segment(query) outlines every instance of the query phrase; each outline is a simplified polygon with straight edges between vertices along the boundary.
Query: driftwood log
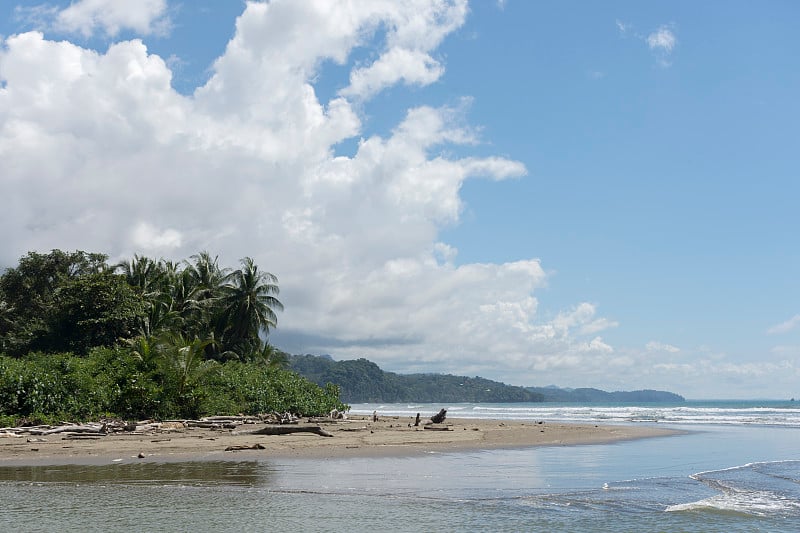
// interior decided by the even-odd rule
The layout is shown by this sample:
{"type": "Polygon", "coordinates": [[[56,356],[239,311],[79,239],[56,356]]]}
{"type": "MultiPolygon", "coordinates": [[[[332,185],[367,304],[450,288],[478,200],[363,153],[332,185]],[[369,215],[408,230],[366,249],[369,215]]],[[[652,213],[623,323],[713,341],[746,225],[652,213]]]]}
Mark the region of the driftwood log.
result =
{"type": "Polygon", "coordinates": [[[107,434],[107,428],[105,424],[101,426],[66,425],[44,430],[40,429],[36,430],[31,430],[28,432],[32,435],[39,435],[43,436],[66,432],[73,433],[84,433],[98,435],[103,435],[107,434]]]}
{"type": "Polygon", "coordinates": [[[235,429],[238,425],[238,423],[232,422],[222,422],[200,421],[189,420],[185,422],[186,426],[191,427],[203,428],[208,429],[235,429]]]}
{"type": "Polygon", "coordinates": [[[446,418],[446,416],[447,410],[443,408],[435,415],[431,416],[431,421],[434,423],[443,423],[446,418]]]}
{"type": "Polygon", "coordinates": [[[244,423],[256,423],[261,421],[258,417],[250,416],[208,416],[202,418],[201,421],[214,422],[224,422],[231,423],[235,422],[244,423]]]}
{"type": "Polygon", "coordinates": [[[247,445],[236,445],[228,446],[225,450],[226,452],[230,451],[253,450],[262,450],[266,448],[260,444],[254,444],[249,446],[247,445]]]}
{"type": "Polygon", "coordinates": [[[269,425],[256,430],[235,433],[239,435],[282,435],[296,433],[311,433],[326,437],[333,437],[333,435],[323,429],[319,426],[269,425]]]}

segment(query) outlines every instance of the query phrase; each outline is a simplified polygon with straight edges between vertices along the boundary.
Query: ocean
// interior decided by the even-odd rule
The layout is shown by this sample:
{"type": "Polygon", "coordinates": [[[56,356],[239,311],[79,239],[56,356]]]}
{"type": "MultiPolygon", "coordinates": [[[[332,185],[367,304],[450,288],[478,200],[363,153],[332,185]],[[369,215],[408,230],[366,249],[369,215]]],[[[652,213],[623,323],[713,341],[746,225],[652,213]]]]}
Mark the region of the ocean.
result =
{"type": "Polygon", "coordinates": [[[402,531],[640,531],[800,532],[800,406],[792,402],[688,402],[674,405],[476,404],[436,405],[354,405],[352,412],[385,416],[429,416],[444,406],[452,417],[658,425],[683,430],[679,435],[599,445],[548,447],[427,454],[415,457],[294,460],[282,459],[66,466],[0,467],[0,525],[7,531],[402,531]]]}

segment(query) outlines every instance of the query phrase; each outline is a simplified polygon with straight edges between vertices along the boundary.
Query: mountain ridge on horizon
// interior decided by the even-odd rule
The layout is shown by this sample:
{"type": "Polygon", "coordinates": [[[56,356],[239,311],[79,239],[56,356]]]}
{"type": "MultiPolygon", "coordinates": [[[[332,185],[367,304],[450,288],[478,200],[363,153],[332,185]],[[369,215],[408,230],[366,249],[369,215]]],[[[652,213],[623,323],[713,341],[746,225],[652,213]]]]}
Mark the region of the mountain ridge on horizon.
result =
{"type": "Polygon", "coordinates": [[[448,402],[510,403],[525,402],[543,403],[548,402],[641,402],[646,403],[685,402],[685,397],[675,393],[650,389],[609,392],[594,388],[563,388],[553,385],[541,387],[524,387],[511,385],[477,376],[471,377],[437,373],[423,373],[403,374],[384,371],[375,363],[364,358],[336,361],[329,355],[305,355],[288,355],[288,366],[292,370],[321,386],[330,383],[340,386],[340,398],[347,403],[448,402]]]}

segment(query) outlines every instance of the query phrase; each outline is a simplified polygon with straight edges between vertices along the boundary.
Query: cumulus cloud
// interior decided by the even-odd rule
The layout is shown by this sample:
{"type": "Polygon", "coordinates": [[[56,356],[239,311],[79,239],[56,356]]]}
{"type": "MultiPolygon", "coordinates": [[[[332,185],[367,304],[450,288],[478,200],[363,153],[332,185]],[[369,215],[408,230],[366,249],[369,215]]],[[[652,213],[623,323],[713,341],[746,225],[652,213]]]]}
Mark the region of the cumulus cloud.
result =
{"type": "Polygon", "coordinates": [[[451,2],[436,2],[418,1],[412,2],[412,10],[390,10],[388,20],[390,27],[387,33],[385,49],[375,61],[370,64],[353,70],[350,76],[350,85],[341,91],[342,95],[367,99],[382,90],[401,81],[409,85],[428,85],[439,79],[444,71],[444,66],[429,54],[439,46],[444,37],[463,25],[467,12],[467,0],[459,0],[451,2]]]}
{"type": "Polygon", "coordinates": [[[163,230],[160,230],[145,222],[140,222],[133,230],[131,239],[136,248],[146,251],[150,253],[156,252],[159,256],[181,246],[181,233],[177,230],[168,228],[163,230]]]}
{"type": "Polygon", "coordinates": [[[167,4],[167,0],[140,0],[132,1],[110,0],[76,0],[63,9],[47,4],[42,4],[29,7],[17,7],[15,11],[18,17],[25,20],[35,28],[69,34],[78,34],[87,38],[99,33],[109,37],[116,37],[121,31],[128,30],[144,35],[167,33],[171,25],[167,4]]]}
{"type": "Polygon", "coordinates": [[[771,327],[766,332],[771,335],[776,334],[780,334],[789,332],[800,326],[800,314],[798,314],[786,321],[771,327]]]}
{"type": "Polygon", "coordinates": [[[166,31],[169,25],[166,0],[142,0],[130,1],[108,0],[79,0],[66,8],[56,13],[53,25],[55,29],[70,33],[79,33],[85,37],[89,37],[99,30],[111,37],[118,35],[120,31],[129,29],[144,35],[166,31]]]}
{"type": "MultiPolygon", "coordinates": [[[[535,293],[548,283],[539,259],[525,258],[505,263],[458,264],[458,250],[440,239],[441,228],[458,223],[464,208],[459,190],[467,179],[505,180],[526,175],[523,163],[504,157],[449,156],[453,147],[482,143],[478,129],[468,126],[469,99],[450,107],[413,106],[387,135],[365,132],[359,109],[364,100],[393,84],[428,83],[442,74],[441,65],[431,57],[442,40],[460,27],[466,15],[465,2],[371,2],[363,3],[278,1],[246,4],[226,51],[214,63],[209,81],[188,97],[172,90],[170,65],[138,40],[115,42],[102,53],[32,32],[7,37],[0,49],[0,196],[5,200],[0,216],[3,239],[0,264],[11,265],[28,250],[77,249],[107,252],[113,260],[140,254],[177,259],[207,248],[229,266],[246,254],[279,277],[284,311],[273,341],[281,347],[345,357],[365,356],[391,368],[474,373],[523,383],[554,382],[568,369],[594,380],[631,361],[596,334],[618,325],[585,302],[551,316],[541,312],[535,293]],[[319,99],[314,84],[320,66],[328,60],[351,68],[351,86],[326,102],[319,99]],[[397,75],[384,73],[384,65],[395,65],[406,50],[421,60],[397,75]],[[352,64],[353,49],[369,45],[379,51],[371,63],[352,64]],[[334,156],[333,146],[347,139],[360,139],[353,156],[334,156]]],[[[91,19],[92,7],[102,3],[75,2],[74,28],[101,28],[110,34],[135,24],[129,19],[91,19]]],[[[157,18],[159,4],[151,2],[151,16],[143,18],[141,32],[157,18]]]]}
{"type": "Polygon", "coordinates": [[[676,353],[680,352],[680,349],[672,345],[656,341],[651,341],[646,344],[645,348],[649,352],[659,352],[676,353]]]}

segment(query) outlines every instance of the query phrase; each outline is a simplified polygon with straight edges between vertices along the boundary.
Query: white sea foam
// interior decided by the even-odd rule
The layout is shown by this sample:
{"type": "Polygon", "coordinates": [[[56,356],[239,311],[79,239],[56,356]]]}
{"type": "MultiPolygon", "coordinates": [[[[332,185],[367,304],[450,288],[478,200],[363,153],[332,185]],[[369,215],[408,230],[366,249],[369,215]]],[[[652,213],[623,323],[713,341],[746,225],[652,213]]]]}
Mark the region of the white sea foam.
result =
{"type": "Polygon", "coordinates": [[[795,478],[800,462],[796,461],[777,461],[773,462],[755,462],[723,469],[701,472],[692,475],[691,478],[720,493],[698,501],[668,506],[666,511],[671,512],[705,510],[740,513],[754,516],[797,515],[800,511],[800,487],[795,478]]]}
{"type": "Polygon", "coordinates": [[[694,502],[669,506],[664,511],[669,512],[692,511],[704,510],[733,512],[757,516],[770,516],[778,513],[785,514],[795,514],[800,511],[800,503],[779,496],[767,491],[733,491],[694,502]]]}
{"type": "MultiPolygon", "coordinates": [[[[583,423],[596,422],[627,423],[662,423],[682,425],[762,425],[800,428],[800,408],[777,402],[766,403],[724,402],[687,402],[687,404],[648,405],[556,404],[547,403],[495,404],[456,404],[445,406],[453,417],[518,420],[539,420],[583,423]]],[[[404,416],[415,416],[417,412],[434,414],[439,411],[441,405],[425,404],[358,404],[352,406],[351,413],[356,414],[370,414],[376,409],[383,415],[404,416]]]]}

